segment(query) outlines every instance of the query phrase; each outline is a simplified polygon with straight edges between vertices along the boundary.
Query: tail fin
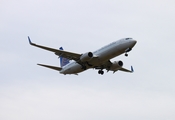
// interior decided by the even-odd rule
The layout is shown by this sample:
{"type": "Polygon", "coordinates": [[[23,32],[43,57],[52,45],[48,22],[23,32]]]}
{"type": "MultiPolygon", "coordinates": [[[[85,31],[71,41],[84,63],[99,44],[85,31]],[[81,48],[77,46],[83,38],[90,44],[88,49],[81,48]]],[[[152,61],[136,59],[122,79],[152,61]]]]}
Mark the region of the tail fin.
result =
{"type": "MultiPolygon", "coordinates": [[[[62,67],[68,64],[70,60],[61,56],[60,57],[60,63],[61,67],[62,67]]],[[[58,49],[63,50],[63,48],[61,47],[58,49]]]]}

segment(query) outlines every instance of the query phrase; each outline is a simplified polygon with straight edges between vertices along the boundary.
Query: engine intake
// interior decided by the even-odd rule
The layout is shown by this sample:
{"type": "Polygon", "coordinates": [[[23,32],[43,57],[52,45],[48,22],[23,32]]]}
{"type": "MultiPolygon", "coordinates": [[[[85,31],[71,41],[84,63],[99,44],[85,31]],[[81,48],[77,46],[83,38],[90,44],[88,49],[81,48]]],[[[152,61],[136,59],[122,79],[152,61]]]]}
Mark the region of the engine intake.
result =
{"type": "Polygon", "coordinates": [[[123,66],[123,62],[122,61],[118,61],[118,65],[121,66],[123,66]]]}
{"type": "Polygon", "coordinates": [[[93,58],[93,53],[92,52],[88,52],[83,54],[82,54],[80,58],[81,61],[84,62],[88,61],[93,58]]]}

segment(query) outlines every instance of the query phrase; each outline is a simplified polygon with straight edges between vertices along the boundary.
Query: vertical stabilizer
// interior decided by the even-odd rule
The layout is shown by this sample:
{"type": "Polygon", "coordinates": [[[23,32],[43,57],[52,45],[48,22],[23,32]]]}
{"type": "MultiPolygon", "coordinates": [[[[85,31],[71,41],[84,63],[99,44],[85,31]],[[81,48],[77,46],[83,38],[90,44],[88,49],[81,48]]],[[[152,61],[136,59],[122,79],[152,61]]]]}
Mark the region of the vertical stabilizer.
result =
{"type": "MultiPolygon", "coordinates": [[[[60,57],[60,63],[61,67],[62,67],[68,64],[70,60],[61,56],[60,57]]],[[[61,50],[63,50],[63,47],[58,48],[61,50]]]]}

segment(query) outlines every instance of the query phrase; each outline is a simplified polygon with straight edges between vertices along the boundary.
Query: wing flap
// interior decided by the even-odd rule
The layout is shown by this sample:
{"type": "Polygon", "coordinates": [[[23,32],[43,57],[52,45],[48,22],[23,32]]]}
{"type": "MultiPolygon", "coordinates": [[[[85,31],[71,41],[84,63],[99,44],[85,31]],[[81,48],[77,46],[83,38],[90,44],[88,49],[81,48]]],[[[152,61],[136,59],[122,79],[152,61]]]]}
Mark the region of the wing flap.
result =
{"type": "Polygon", "coordinates": [[[54,66],[47,65],[41,64],[36,64],[40,66],[49,68],[55,70],[60,71],[62,68],[54,66]]]}

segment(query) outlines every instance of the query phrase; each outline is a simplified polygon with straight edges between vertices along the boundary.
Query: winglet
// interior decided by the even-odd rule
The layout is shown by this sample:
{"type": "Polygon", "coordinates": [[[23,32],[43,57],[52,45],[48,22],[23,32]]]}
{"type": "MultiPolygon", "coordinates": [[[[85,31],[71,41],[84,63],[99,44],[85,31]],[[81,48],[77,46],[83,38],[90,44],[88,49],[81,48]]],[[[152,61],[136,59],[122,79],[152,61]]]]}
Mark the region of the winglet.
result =
{"type": "Polygon", "coordinates": [[[134,71],[133,66],[131,66],[131,71],[133,74],[134,71]]]}
{"type": "Polygon", "coordinates": [[[35,46],[36,46],[36,44],[31,42],[30,37],[28,35],[29,44],[35,46]]]}
{"type": "Polygon", "coordinates": [[[32,43],[29,36],[28,37],[29,43],[32,44],[32,43]]]}

